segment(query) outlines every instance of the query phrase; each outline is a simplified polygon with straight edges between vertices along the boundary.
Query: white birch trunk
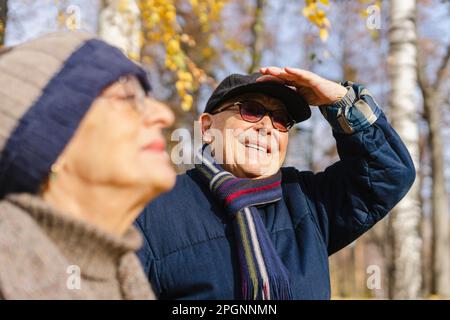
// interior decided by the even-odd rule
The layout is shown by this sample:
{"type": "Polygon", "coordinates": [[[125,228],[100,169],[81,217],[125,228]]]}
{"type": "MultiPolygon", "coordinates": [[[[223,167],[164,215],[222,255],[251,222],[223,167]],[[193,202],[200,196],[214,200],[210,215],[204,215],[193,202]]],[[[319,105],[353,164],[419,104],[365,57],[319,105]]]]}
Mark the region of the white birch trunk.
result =
{"type": "MultiPolygon", "coordinates": [[[[389,41],[390,45],[388,63],[392,90],[390,98],[391,113],[390,117],[393,125],[405,143],[412,157],[417,170],[419,162],[419,148],[418,115],[415,97],[417,86],[417,63],[416,59],[417,53],[415,17],[416,19],[416,0],[391,0],[390,5],[390,16],[391,22],[389,32],[389,41]]],[[[396,299],[412,299],[420,297],[422,279],[421,272],[421,249],[422,243],[419,232],[421,213],[419,198],[419,182],[417,178],[410,191],[405,197],[394,209],[391,213],[393,238],[394,273],[392,278],[394,282],[391,287],[394,291],[389,295],[396,299]]]]}
{"type": "Polygon", "coordinates": [[[140,11],[136,0],[103,0],[99,16],[99,37],[122,50],[128,57],[136,61],[140,59],[141,46],[142,42],[141,37],[142,28],[140,11]]]}
{"type": "Polygon", "coordinates": [[[443,84],[447,67],[450,63],[450,45],[449,45],[438,72],[435,83],[431,84],[426,75],[426,71],[423,59],[419,59],[419,82],[424,101],[425,118],[427,122],[429,131],[428,138],[429,147],[431,155],[432,196],[431,194],[432,214],[432,280],[431,293],[444,297],[450,297],[450,282],[449,215],[449,204],[445,178],[444,143],[442,139],[441,132],[442,105],[444,104],[443,93],[443,84]]]}
{"type": "Polygon", "coordinates": [[[449,212],[448,199],[446,190],[444,170],[443,147],[440,129],[440,109],[438,93],[434,93],[434,97],[428,97],[429,101],[425,101],[425,107],[428,111],[429,139],[431,149],[432,165],[432,176],[433,180],[432,191],[432,223],[433,227],[432,244],[432,270],[433,274],[432,293],[439,295],[441,297],[450,297],[450,262],[449,257],[450,253],[449,248],[449,222],[448,218],[449,212]]]}

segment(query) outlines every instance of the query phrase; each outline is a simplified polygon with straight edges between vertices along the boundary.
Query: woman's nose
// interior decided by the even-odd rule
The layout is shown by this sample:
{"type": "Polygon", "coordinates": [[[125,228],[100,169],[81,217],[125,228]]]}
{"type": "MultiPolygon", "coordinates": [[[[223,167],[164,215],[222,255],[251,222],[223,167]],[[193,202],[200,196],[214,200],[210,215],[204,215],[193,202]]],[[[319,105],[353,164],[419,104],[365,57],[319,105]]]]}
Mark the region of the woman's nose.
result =
{"type": "Polygon", "coordinates": [[[174,114],[171,110],[167,105],[152,98],[147,98],[147,102],[149,106],[145,113],[145,125],[152,125],[159,124],[163,128],[171,127],[174,123],[175,118],[174,114]]]}

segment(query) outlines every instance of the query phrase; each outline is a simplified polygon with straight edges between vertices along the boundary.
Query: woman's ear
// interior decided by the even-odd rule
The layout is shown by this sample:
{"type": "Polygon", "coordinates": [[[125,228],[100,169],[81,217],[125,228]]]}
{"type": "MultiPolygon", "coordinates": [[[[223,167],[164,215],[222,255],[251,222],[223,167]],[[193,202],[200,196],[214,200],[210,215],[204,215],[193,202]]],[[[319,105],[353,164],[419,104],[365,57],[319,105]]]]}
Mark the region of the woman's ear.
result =
{"type": "Polygon", "coordinates": [[[202,137],[205,143],[211,143],[213,139],[211,134],[209,133],[209,129],[211,129],[212,121],[212,115],[208,113],[204,113],[200,115],[199,120],[201,129],[202,137]]]}

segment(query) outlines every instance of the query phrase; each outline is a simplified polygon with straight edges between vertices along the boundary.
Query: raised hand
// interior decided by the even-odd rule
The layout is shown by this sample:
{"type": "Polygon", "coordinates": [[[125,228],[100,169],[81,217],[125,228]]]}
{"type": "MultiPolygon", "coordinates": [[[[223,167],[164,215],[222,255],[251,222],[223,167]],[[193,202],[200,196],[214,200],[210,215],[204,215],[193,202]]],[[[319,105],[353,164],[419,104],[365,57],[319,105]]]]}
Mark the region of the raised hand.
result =
{"type": "Polygon", "coordinates": [[[317,106],[326,105],[330,105],[344,97],[347,92],[346,88],[338,83],[325,79],[314,73],[306,70],[287,67],[283,68],[275,67],[266,67],[259,70],[264,75],[257,79],[257,81],[276,81],[292,87],[306,100],[309,105],[317,106]]]}

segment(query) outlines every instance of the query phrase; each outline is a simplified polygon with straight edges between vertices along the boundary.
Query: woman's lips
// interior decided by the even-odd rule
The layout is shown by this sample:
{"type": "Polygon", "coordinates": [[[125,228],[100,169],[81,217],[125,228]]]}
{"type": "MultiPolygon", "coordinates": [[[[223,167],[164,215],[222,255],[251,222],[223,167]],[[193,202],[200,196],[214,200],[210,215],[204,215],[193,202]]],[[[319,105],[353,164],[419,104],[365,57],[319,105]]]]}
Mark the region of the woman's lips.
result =
{"type": "Polygon", "coordinates": [[[157,152],[158,153],[165,152],[166,148],[166,145],[164,140],[157,140],[147,145],[142,148],[143,151],[157,152]]]}

